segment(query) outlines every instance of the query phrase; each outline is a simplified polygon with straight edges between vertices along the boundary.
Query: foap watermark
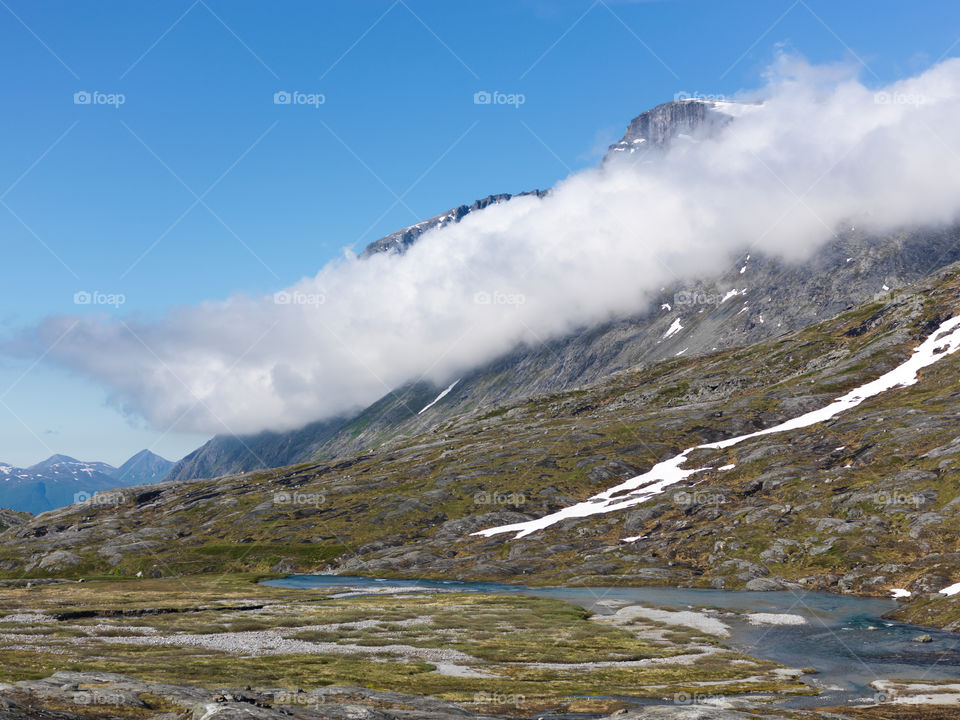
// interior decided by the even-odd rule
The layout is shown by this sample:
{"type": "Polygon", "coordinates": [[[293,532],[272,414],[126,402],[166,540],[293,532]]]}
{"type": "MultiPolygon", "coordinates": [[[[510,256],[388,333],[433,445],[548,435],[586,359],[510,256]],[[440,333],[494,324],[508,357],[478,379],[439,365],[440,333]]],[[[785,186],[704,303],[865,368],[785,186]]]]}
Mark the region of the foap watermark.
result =
{"type": "Polygon", "coordinates": [[[123,693],[116,691],[112,692],[99,690],[83,690],[72,694],[72,698],[73,704],[82,705],[105,706],[123,706],[128,704],[128,698],[123,693]]]}
{"type": "Polygon", "coordinates": [[[874,102],[878,105],[902,105],[919,106],[927,102],[926,96],[916,93],[909,93],[882,91],[874,94],[874,102]]]}
{"type": "Polygon", "coordinates": [[[674,694],[673,702],[677,705],[711,705],[715,704],[722,699],[722,696],[697,693],[679,692],[674,694]]]}
{"type": "Polygon", "coordinates": [[[273,504],[276,506],[309,506],[318,507],[326,503],[326,495],[321,493],[278,492],[273,495],[273,504]]]}
{"type": "Polygon", "coordinates": [[[126,496],[123,492],[117,491],[79,491],[73,495],[73,504],[88,507],[96,507],[113,508],[125,504],[126,500],[126,496]]]}
{"type": "Polygon", "coordinates": [[[110,307],[118,308],[126,303],[126,296],[121,293],[108,293],[97,291],[84,291],[76,291],[73,296],[73,304],[79,305],[112,306],[110,307]]]}
{"type": "Polygon", "coordinates": [[[503,706],[510,705],[514,707],[518,707],[524,704],[526,700],[525,696],[520,694],[510,694],[498,692],[488,692],[482,691],[475,694],[473,698],[474,703],[486,705],[496,705],[503,706]]]}
{"type": "Polygon", "coordinates": [[[273,299],[275,304],[280,305],[309,306],[318,307],[326,303],[326,299],[325,295],[321,293],[308,293],[297,291],[292,292],[286,291],[279,291],[274,294],[273,299]]]}
{"type": "Polygon", "coordinates": [[[922,494],[916,493],[907,493],[894,490],[895,491],[880,491],[874,494],[873,499],[874,504],[884,507],[911,507],[915,508],[921,506],[926,502],[926,498],[922,494]]]}
{"type": "Polygon", "coordinates": [[[524,94],[520,93],[506,93],[496,90],[492,92],[482,90],[474,93],[473,98],[474,105],[503,105],[512,106],[517,109],[526,102],[526,98],[524,94]]]}
{"type": "Polygon", "coordinates": [[[322,705],[329,701],[323,696],[316,696],[306,693],[302,691],[281,691],[273,695],[273,705],[295,706],[310,707],[317,709],[322,705]]]}
{"type": "Polygon", "coordinates": [[[674,94],[674,101],[689,101],[720,102],[729,102],[728,97],[721,94],[709,94],[696,91],[692,92],[684,91],[680,91],[674,94]]]}
{"type": "Polygon", "coordinates": [[[526,298],[525,294],[498,291],[490,292],[482,291],[474,294],[473,300],[476,305],[501,305],[518,307],[526,303],[526,298]]]}
{"type": "Polygon", "coordinates": [[[479,505],[505,505],[518,507],[526,503],[526,499],[524,494],[515,492],[505,493],[493,493],[485,491],[479,491],[473,495],[474,504],[479,505]]]}
{"type": "Polygon", "coordinates": [[[719,505],[726,504],[727,501],[724,495],[720,493],[701,491],[695,491],[691,492],[685,491],[681,491],[673,494],[672,498],[675,505],[682,507],[687,507],[703,505],[719,505]]]}
{"type": "Polygon", "coordinates": [[[326,103],[326,98],[324,94],[320,93],[307,93],[299,91],[286,91],[283,90],[273,93],[273,101],[275,105],[311,106],[317,109],[326,103]]]}
{"type": "Polygon", "coordinates": [[[76,105],[100,105],[111,106],[117,109],[126,102],[126,96],[122,93],[109,93],[98,91],[88,91],[83,90],[73,93],[73,103],[76,105]]]}
{"type": "Polygon", "coordinates": [[[723,301],[724,297],[718,293],[709,293],[702,291],[681,290],[675,293],[674,298],[674,305],[679,306],[693,306],[697,305],[712,306],[719,306],[723,301]]]}

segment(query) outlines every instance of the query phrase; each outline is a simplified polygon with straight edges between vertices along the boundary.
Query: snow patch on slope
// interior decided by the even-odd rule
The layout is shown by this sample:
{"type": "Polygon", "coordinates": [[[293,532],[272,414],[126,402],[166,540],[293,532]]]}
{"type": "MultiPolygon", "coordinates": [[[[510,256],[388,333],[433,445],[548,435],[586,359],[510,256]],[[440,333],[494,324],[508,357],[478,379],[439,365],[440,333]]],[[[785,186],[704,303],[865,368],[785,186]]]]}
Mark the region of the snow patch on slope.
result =
{"type": "MultiPolygon", "coordinates": [[[[515,539],[521,538],[570,518],[579,518],[608,513],[638,505],[661,493],[667,488],[694,474],[714,468],[708,467],[685,469],[681,466],[687,462],[689,454],[696,450],[723,450],[753,438],[795,430],[825,421],[860,404],[867,399],[894,388],[910,386],[917,382],[919,371],[960,349],[960,315],[946,321],[922,343],[916,348],[908,360],[879,378],[855,389],[826,406],[763,430],[717,442],[694,446],[674,457],[657,464],[647,472],[624,482],[584,501],[534,520],[481,530],[472,534],[488,537],[504,533],[516,533],[515,539]]],[[[941,591],[949,596],[960,592],[960,582],[941,591]]]]}
{"type": "Polygon", "coordinates": [[[445,397],[460,381],[460,379],[458,379],[449,386],[438,395],[434,400],[429,403],[422,409],[418,412],[418,416],[423,413],[445,397]]]}
{"type": "Polygon", "coordinates": [[[666,332],[662,337],[666,339],[674,335],[682,330],[683,328],[680,318],[678,316],[673,322],[666,332]]]}

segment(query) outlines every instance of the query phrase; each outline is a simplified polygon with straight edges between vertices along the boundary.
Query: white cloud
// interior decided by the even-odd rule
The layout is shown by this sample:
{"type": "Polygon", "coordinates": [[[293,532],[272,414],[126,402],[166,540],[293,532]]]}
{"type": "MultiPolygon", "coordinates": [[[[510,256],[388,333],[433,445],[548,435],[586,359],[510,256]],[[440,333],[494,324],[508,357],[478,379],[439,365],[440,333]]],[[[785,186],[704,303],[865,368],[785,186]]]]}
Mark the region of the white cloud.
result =
{"type": "MultiPolygon", "coordinates": [[[[158,321],[82,317],[46,357],[103,384],[117,403],[163,429],[239,433],[292,427],[367,405],[391,389],[423,376],[442,385],[523,342],[535,344],[587,324],[645,309],[659,287],[714,272],[747,248],[801,261],[828,239],[841,221],[877,231],[915,224],[936,225],[955,222],[960,210],[960,175],[956,172],[960,132],[960,60],[950,60],[918,76],[879,90],[862,85],[849,67],[812,67],[797,58],[783,57],[770,71],[762,109],[740,115],[718,138],[680,144],[659,163],[617,162],[567,178],[546,199],[519,198],[466,217],[461,223],[425,234],[406,254],[337,261],[288,289],[280,299],[242,296],[171,311],[158,321]]],[[[6,345],[10,353],[47,349],[78,319],[53,316],[6,345]]]]}

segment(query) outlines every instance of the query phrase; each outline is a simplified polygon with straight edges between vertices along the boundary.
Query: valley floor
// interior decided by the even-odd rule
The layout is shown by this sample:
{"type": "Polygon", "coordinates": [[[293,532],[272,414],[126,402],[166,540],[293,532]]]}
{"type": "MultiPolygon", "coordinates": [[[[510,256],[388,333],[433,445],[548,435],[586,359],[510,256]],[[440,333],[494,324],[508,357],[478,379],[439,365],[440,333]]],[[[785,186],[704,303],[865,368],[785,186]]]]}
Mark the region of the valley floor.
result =
{"type": "MultiPolygon", "coordinates": [[[[550,598],[435,591],[408,592],[386,585],[380,593],[366,596],[343,590],[293,590],[257,584],[255,575],[228,575],[154,579],[103,579],[0,589],[0,718],[72,717],[191,718],[353,718],[560,717],[559,713],[577,713],[576,717],[671,718],[824,717],[826,710],[783,710],[771,704],[782,697],[816,692],[799,678],[804,672],[738,653],[724,644],[724,626],[708,612],[677,612],[629,606],[609,615],[594,615],[577,606],[550,598]]],[[[858,711],[857,718],[935,718],[909,703],[931,701],[903,683],[884,689],[880,709],[858,711]]],[[[932,702],[953,701],[959,688],[941,684],[938,693],[932,702]]]]}

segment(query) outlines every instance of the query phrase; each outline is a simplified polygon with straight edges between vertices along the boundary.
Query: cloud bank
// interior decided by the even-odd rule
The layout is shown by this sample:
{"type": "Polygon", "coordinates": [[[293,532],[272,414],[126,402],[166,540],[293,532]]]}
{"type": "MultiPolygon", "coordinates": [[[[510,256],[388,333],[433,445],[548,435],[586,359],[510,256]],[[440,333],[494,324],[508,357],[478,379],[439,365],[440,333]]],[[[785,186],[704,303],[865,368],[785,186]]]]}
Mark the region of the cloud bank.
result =
{"type": "Polygon", "coordinates": [[[866,87],[848,66],[812,67],[799,58],[783,57],[770,69],[761,107],[743,113],[715,137],[679,143],[655,162],[614,161],[563,180],[547,198],[519,198],[468,216],[459,224],[428,232],[404,254],[342,259],[272,297],[243,296],[172,310],[158,320],[53,316],[6,343],[7,352],[40,353],[54,345],[45,358],[99,382],[123,410],[146,418],[155,428],[208,433],[244,433],[293,427],[363,407],[402,384],[422,378],[441,385],[523,343],[537,344],[580,327],[644,310],[660,287],[715,273],[746,248],[800,262],[830,238],[841,221],[881,232],[905,226],[953,224],[960,214],[960,60],[949,60],[918,76],[881,89],[866,87]]]}

